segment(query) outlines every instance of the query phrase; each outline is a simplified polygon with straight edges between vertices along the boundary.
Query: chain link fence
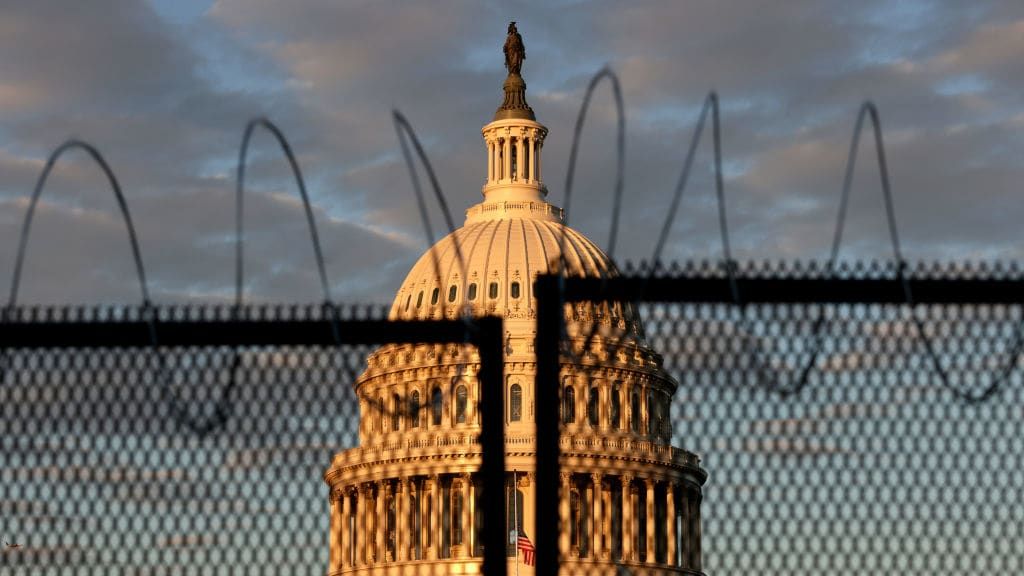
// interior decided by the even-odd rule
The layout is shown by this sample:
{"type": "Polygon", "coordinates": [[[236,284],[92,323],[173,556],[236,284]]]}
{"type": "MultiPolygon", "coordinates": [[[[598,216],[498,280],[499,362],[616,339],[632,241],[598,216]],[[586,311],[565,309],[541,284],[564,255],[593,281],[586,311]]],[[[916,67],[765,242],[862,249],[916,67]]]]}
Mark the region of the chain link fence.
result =
{"type": "Polygon", "coordinates": [[[2,327],[4,348],[0,352],[0,528],[4,540],[0,568],[3,574],[225,574],[324,574],[329,570],[329,539],[340,534],[331,527],[333,509],[324,477],[336,453],[360,444],[360,406],[353,387],[376,343],[464,342],[473,326],[459,322],[407,323],[385,321],[382,308],[261,307],[189,308],[9,308],[2,327]]]}
{"type": "MultiPolygon", "coordinates": [[[[729,270],[714,263],[692,263],[649,275],[633,273],[620,278],[555,281],[538,287],[542,294],[561,294],[569,309],[600,309],[601,302],[635,305],[644,324],[641,335],[607,326],[561,343],[562,386],[557,409],[558,429],[583,445],[590,436],[629,442],[638,462],[647,446],[668,445],[698,456],[707,476],[699,497],[699,511],[679,510],[685,491],[667,499],[668,463],[646,475],[615,462],[593,467],[604,475],[604,498],[595,511],[594,488],[571,444],[561,443],[562,473],[581,503],[561,512],[561,523],[573,527],[572,540],[560,542],[561,574],[605,573],[589,562],[603,551],[620,569],[632,573],[699,570],[707,574],[928,574],[943,573],[1010,574],[1024,571],[1024,537],[1018,503],[1024,495],[1024,441],[1019,433],[1024,410],[1020,333],[1024,318],[1024,274],[1012,267],[859,264],[832,268],[819,265],[749,264],[729,270]],[[664,373],[679,384],[665,415],[656,380],[628,376],[629,356],[607,342],[640,342],[659,354],[664,373]],[[569,365],[578,373],[573,394],[587,397],[567,404],[564,373],[569,365]],[[687,545],[700,547],[700,559],[688,557],[687,545]]],[[[550,497],[567,492],[550,488],[558,477],[548,477],[550,497]]]]}

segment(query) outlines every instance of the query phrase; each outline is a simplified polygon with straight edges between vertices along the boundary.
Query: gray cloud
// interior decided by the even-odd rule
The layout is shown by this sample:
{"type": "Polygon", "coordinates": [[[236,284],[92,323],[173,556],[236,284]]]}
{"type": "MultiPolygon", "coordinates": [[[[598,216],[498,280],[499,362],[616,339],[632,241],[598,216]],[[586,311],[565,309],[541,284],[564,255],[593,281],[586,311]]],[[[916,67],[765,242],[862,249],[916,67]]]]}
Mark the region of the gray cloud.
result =
{"type": "MultiPolygon", "coordinates": [[[[627,108],[627,198],[617,256],[640,259],[650,253],[706,91],[714,87],[721,95],[729,215],[736,255],[742,258],[824,258],[827,254],[849,138],[858,104],[870,96],[881,108],[902,236],[909,257],[1019,257],[1012,226],[1022,216],[1013,196],[1021,176],[1013,151],[1020,149],[1021,31],[1024,14],[1011,2],[980,2],[964,8],[921,1],[907,4],[690,2],[631,5],[563,3],[513,4],[278,3],[219,0],[193,23],[168,23],[141,3],[72,9],[47,3],[4,7],[0,95],[1,122],[0,237],[0,270],[10,269],[21,204],[12,199],[30,189],[45,152],[71,133],[96,141],[116,169],[135,212],[143,250],[158,298],[221,299],[231,296],[234,164],[242,126],[254,114],[269,114],[287,131],[309,181],[333,286],[340,298],[385,300],[426,244],[389,116],[392,106],[401,109],[420,132],[459,224],[464,208],[477,201],[483,173],[479,131],[500,100],[501,44],[506,20],[517,19],[527,41],[529,100],[551,133],[544,153],[551,200],[561,204],[571,130],[589,74],[608,61],[623,79],[627,108]]],[[[96,169],[71,156],[57,170],[30,247],[25,298],[38,301],[137,298],[122,226],[96,169]]],[[[248,174],[254,190],[248,203],[247,294],[258,300],[320,299],[308,236],[289,172],[269,136],[257,136],[248,174]]],[[[606,243],[614,150],[614,109],[607,89],[596,95],[584,133],[571,222],[600,243],[606,243]]],[[[704,142],[665,256],[711,258],[720,256],[708,142],[704,142]]],[[[871,144],[861,147],[844,256],[883,258],[890,255],[871,144]]],[[[435,235],[444,227],[432,208],[435,235]]]]}

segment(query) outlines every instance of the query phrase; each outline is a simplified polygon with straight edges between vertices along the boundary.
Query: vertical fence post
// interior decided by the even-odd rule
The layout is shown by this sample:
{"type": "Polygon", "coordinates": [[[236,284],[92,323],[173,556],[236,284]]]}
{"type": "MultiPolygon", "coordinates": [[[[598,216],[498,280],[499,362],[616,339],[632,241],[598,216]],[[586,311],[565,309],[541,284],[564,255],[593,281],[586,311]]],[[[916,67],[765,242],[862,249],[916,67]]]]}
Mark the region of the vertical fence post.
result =
{"type": "Polygon", "coordinates": [[[536,282],[537,306],[537,328],[535,348],[537,361],[535,390],[536,408],[536,506],[536,576],[556,576],[558,571],[558,536],[561,528],[559,521],[559,433],[558,410],[559,346],[563,322],[562,305],[559,290],[559,278],[555,276],[539,276],[536,282]]]}
{"type": "Polygon", "coordinates": [[[483,538],[484,548],[483,573],[489,576],[504,576],[507,572],[505,521],[505,501],[504,494],[505,480],[504,401],[503,324],[502,319],[495,317],[486,317],[475,320],[478,330],[476,343],[480,357],[480,382],[482,418],[482,457],[484,533],[483,538]]]}

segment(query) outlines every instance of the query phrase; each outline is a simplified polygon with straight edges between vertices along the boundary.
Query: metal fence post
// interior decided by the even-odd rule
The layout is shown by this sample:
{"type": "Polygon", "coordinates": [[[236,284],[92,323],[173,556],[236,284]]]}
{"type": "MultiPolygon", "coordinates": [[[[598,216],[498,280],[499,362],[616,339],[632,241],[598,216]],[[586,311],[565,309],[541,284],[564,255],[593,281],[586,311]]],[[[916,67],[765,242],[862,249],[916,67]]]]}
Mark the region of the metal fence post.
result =
{"type": "Polygon", "coordinates": [[[559,290],[559,278],[555,276],[541,276],[536,280],[537,308],[537,330],[535,347],[537,363],[535,394],[537,399],[536,418],[537,431],[536,468],[536,576],[555,576],[558,571],[558,537],[561,527],[559,523],[559,433],[558,410],[559,346],[563,322],[562,305],[559,290]]]}
{"type": "Polygon", "coordinates": [[[505,476],[504,441],[504,375],[502,331],[503,323],[500,317],[484,317],[475,321],[478,330],[476,342],[480,357],[480,368],[479,377],[481,393],[482,427],[481,439],[482,457],[484,532],[484,546],[483,573],[489,576],[504,576],[507,570],[504,497],[505,476]]]}

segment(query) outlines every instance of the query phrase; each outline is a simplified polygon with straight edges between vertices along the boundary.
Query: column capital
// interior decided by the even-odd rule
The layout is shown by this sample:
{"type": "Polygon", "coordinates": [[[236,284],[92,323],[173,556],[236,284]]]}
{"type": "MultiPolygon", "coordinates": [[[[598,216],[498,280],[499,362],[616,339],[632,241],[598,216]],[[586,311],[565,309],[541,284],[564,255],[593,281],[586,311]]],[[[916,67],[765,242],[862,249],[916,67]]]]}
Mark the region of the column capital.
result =
{"type": "Polygon", "coordinates": [[[590,477],[594,485],[597,486],[601,484],[603,478],[603,474],[598,472],[594,472],[589,474],[590,477]]]}
{"type": "Polygon", "coordinates": [[[572,473],[570,472],[560,471],[559,474],[560,480],[562,484],[567,484],[571,481],[572,473]]]}

